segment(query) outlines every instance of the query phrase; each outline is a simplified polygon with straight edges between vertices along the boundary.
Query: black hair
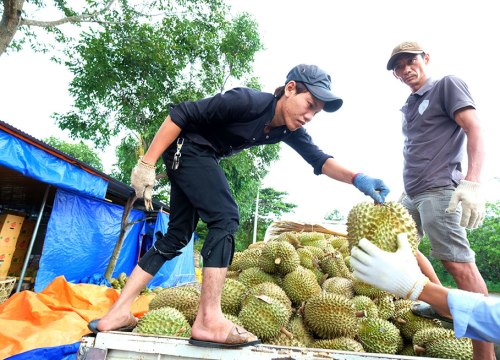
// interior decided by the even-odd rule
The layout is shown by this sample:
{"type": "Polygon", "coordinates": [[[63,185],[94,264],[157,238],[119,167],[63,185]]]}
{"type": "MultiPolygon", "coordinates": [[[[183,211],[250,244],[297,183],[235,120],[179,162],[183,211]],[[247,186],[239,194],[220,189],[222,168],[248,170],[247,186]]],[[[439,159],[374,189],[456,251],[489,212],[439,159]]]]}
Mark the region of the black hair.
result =
{"type": "MultiPolygon", "coordinates": [[[[296,82],[296,92],[297,94],[301,93],[308,92],[308,90],[304,83],[300,82],[296,82]]],[[[285,91],[285,87],[286,85],[276,88],[274,95],[277,99],[280,99],[283,95],[285,91]]]]}

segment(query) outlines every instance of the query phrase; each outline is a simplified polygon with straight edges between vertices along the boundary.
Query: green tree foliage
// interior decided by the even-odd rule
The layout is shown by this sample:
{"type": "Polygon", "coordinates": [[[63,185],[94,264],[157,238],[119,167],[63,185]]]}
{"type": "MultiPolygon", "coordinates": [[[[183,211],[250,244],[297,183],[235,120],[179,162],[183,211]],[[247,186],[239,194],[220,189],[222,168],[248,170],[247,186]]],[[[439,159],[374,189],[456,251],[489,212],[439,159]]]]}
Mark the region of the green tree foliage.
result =
{"type": "Polygon", "coordinates": [[[324,217],[325,220],[330,221],[337,223],[343,223],[345,222],[345,218],[342,214],[338,209],[334,209],[324,217]]]}
{"type": "Polygon", "coordinates": [[[97,153],[88,146],[81,141],[77,143],[69,143],[52,136],[43,140],[43,141],[53,147],[98,170],[103,172],[103,166],[101,161],[97,153]]]}
{"type": "MultiPolygon", "coordinates": [[[[491,292],[500,292],[500,202],[498,202],[486,204],[486,215],[482,225],[476,229],[472,230],[466,230],[471,247],[476,252],[476,263],[491,292]]],[[[419,247],[420,251],[429,258],[438,276],[444,285],[448,286],[457,287],[452,277],[444,268],[440,261],[429,256],[430,246],[428,238],[424,237],[419,247]]]]}

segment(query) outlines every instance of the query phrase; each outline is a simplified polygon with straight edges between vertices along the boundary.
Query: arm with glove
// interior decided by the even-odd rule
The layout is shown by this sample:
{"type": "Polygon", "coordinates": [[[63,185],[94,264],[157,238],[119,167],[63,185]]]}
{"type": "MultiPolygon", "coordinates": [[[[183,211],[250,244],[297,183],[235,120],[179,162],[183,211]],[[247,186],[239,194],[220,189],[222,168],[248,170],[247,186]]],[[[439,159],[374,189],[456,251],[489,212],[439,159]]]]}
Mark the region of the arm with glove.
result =
{"type": "Polygon", "coordinates": [[[418,266],[417,261],[408,242],[406,234],[398,234],[398,250],[394,253],[383,251],[366,239],[361,239],[357,245],[352,248],[350,262],[355,278],[402,298],[422,301],[431,305],[436,312],[447,318],[452,318],[456,337],[467,337],[484,341],[500,342],[500,301],[495,298],[457,289],[449,289],[429,281],[422,273],[418,266]]]}
{"type": "Polygon", "coordinates": [[[160,156],[181,133],[181,128],[173,122],[169,115],[157,132],[150,146],[144,156],[139,160],[137,164],[133,169],[131,175],[131,184],[135,191],[138,198],[144,199],[145,206],[147,210],[152,210],[152,192],[156,177],[155,165],[160,156]]]}
{"type": "Polygon", "coordinates": [[[462,209],[461,226],[471,229],[477,228],[483,221],[485,209],[485,200],[482,193],[481,185],[479,181],[482,167],[485,155],[484,144],[481,128],[476,113],[475,109],[468,108],[457,112],[455,116],[455,120],[459,126],[463,128],[467,136],[468,171],[465,179],[460,182],[454,193],[446,210],[447,213],[455,212],[459,203],[461,203],[462,209]]]}
{"type": "Polygon", "coordinates": [[[355,187],[366,195],[370,196],[376,203],[383,203],[390,190],[381,179],[373,178],[361,173],[354,173],[343,166],[333,158],[328,158],[322,168],[322,173],[333,179],[354,185],[355,187]]]}

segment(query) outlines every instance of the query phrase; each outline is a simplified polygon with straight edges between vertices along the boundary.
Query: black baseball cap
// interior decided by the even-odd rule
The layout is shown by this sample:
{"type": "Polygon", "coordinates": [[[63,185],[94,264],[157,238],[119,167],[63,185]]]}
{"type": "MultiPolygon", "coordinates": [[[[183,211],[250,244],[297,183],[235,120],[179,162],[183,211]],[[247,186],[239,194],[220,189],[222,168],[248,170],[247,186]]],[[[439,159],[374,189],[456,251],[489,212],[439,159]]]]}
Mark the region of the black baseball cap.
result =
{"type": "Polygon", "coordinates": [[[342,106],[343,100],[331,92],[331,77],[322,69],[315,65],[299,64],[290,70],[287,76],[286,83],[293,80],[294,81],[303,83],[311,94],[317,99],[325,103],[323,110],[327,112],[335,112],[342,106]]]}

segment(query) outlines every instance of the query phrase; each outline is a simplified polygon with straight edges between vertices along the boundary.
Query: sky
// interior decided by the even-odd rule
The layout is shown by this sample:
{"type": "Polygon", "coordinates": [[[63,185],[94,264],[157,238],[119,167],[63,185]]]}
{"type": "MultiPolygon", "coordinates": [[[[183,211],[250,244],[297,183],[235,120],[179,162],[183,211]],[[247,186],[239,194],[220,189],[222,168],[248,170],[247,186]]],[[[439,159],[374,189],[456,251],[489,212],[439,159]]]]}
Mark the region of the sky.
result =
{"type": "MultiPolygon", "coordinates": [[[[260,78],[263,91],[273,92],[276,87],[283,85],[288,71],[299,63],[316,64],[331,74],[333,91],[345,101],[343,107],[335,113],[320,112],[306,127],[317,145],[352,170],[383,179],[391,190],[387,200],[397,200],[402,192],[402,143],[400,108],[409,94],[409,88],[395,79],[385,67],[393,47],[402,41],[419,41],[431,56],[429,69],[432,76],[439,77],[450,74],[458,76],[467,83],[474,99],[485,134],[487,157],[482,178],[488,201],[500,200],[500,165],[500,124],[495,106],[499,95],[500,73],[496,64],[500,56],[498,37],[500,27],[493,1],[439,0],[423,0],[416,2],[358,0],[343,1],[333,0],[227,0],[234,14],[246,11],[257,21],[265,49],[256,56],[253,73],[260,78]]],[[[67,89],[72,75],[64,67],[50,62],[46,56],[26,51],[0,56],[0,119],[39,139],[53,135],[62,138],[68,135],[56,127],[50,115],[56,112],[67,112],[73,103],[67,89]]],[[[282,219],[309,222],[321,222],[326,214],[336,209],[345,215],[358,202],[370,200],[351,185],[337,182],[323,176],[314,176],[312,168],[284,144],[279,159],[261,185],[289,193],[285,200],[299,205],[294,213],[286,215],[282,219]]],[[[114,160],[113,150],[109,149],[102,159],[106,170],[110,170],[114,160]]]]}

